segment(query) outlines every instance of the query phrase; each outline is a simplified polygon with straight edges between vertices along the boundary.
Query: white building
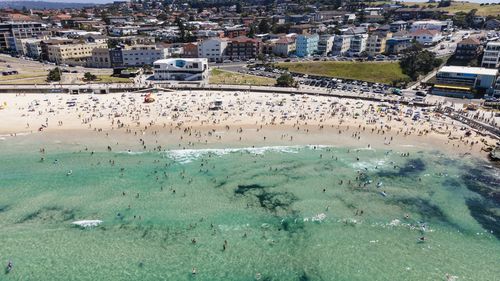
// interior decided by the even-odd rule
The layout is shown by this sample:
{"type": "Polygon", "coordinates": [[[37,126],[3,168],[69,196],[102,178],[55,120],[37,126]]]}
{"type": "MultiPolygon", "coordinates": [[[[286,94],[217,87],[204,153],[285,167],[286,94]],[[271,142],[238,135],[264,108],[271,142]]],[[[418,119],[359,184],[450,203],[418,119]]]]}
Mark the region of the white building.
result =
{"type": "Polygon", "coordinates": [[[482,62],[481,66],[483,67],[490,68],[498,68],[500,64],[500,42],[488,42],[486,48],[485,48],[482,62]]]}
{"type": "Polygon", "coordinates": [[[410,32],[415,32],[415,31],[424,29],[427,30],[432,30],[443,31],[452,27],[453,24],[452,21],[446,21],[430,20],[426,20],[424,21],[415,21],[411,26],[410,32]]]}
{"type": "Polygon", "coordinates": [[[228,41],[223,39],[217,38],[211,38],[203,41],[198,44],[198,56],[202,58],[207,58],[211,62],[220,62],[224,60],[226,50],[228,46],[228,41]]]}
{"type": "Polygon", "coordinates": [[[41,57],[42,50],[41,49],[41,41],[44,39],[32,38],[27,38],[23,39],[16,39],[16,50],[19,55],[26,56],[37,59],[41,57]]]}
{"type": "Polygon", "coordinates": [[[432,45],[438,42],[443,39],[443,37],[440,31],[436,30],[431,30],[421,29],[419,30],[414,31],[416,32],[411,33],[411,37],[417,42],[422,45],[427,46],[432,45]]]}
{"type": "Polygon", "coordinates": [[[325,34],[326,35],[321,35],[318,44],[318,53],[322,55],[327,55],[331,53],[333,48],[334,37],[333,35],[325,34]]]}
{"type": "Polygon", "coordinates": [[[168,49],[158,47],[154,45],[136,45],[124,48],[121,52],[122,52],[123,64],[125,66],[135,66],[152,65],[155,61],[167,58],[169,55],[168,49]]]}
{"type": "Polygon", "coordinates": [[[345,55],[349,51],[351,44],[351,40],[353,36],[354,35],[339,35],[334,37],[334,41],[333,45],[332,54],[336,56],[341,56],[345,55]]]}
{"type": "Polygon", "coordinates": [[[353,36],[352,37],[350,41],[350,45],[348,53],[351,55],[359,55],[364,52],[366,51],[368,38],[368,34],[357,34],[353,36]]]}
{"type": "Polygon", "coordinates": [[[436,83],[433,88],[432,92],[437,95],[467,97],[472,97],[476,91],[488,94],[493,93],[495,81],[498,74],[498,70],[478,67],[448,66],[444,66],[436,73],[436,83]]]}
{"type": "Polygon", "coordinates": [[[276,38],[274,43],[272,53],[278,56],[286,57],[296,50],[296,46],[295,41],[293,38],[284,37],[286,38],[277,39],[276,38]]]}
{"type": "Polygon", "coordinates": [[[207,81],[209,72],[208,64],[208,60],[205,58],[173,58],[169,59],[165,59],[159,60],[154,62],[154,76],[155,80],[183,81],[207,81]]]}

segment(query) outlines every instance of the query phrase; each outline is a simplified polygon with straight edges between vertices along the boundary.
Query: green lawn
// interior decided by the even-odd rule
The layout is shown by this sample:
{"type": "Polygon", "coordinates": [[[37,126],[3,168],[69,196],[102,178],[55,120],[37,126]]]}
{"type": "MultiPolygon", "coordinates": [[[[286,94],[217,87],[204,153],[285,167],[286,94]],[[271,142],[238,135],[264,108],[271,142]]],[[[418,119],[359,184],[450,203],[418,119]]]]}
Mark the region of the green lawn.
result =
{"type": "Polygon", "coordinates": [[[286,68],[290,71],[306,74],[326,76],[347,79],[351,79],[372,82],[390,84],[393,80],[410,79],[404,74],[403,74],[398,62],[328,62],[319,61],[321,62],[308,62],[286,63],[278,63],[278,67],[286,68]]]}
{"type": "MultiPolygon", "coordinates": [[[[453,13],[462,12],[466,13],[473,9],[477,9],[477,15],[482,16],[486,16],[490,15],[495,16],[500,16],[500,4],[482,5],[479,3],[473,3],[467,2],[455,1],[448,7],[438,8],[444,11],[453,13]]],[[[420,7],[427,7],[431,6],[433,7],[437,7],[437,4],[431,4],[424,2],[404,2],[405,5],[411,6],[416,5],[420,7]]],[[[381,5],[387,3],[391,3],[388,1],[379,1],[375,2],[371,2],[370,5],[374,6],[381,5]]]]}
{"type": "Polygon", "coordinates": [[[212,69],[210,73],[209,82],[211,84],[220,84],[243,85],[268,86],[272,86],[276,84],[276,79],[269,78],[252,75],[245,74],[217,69],[212,69]]]}
{"type": "Polygon", "coordinates": [[[133,81],[130,78],[116,77],[108,75],[97,75],[97,80],[92,82],[95,83],[129,83],[133,81]]]}

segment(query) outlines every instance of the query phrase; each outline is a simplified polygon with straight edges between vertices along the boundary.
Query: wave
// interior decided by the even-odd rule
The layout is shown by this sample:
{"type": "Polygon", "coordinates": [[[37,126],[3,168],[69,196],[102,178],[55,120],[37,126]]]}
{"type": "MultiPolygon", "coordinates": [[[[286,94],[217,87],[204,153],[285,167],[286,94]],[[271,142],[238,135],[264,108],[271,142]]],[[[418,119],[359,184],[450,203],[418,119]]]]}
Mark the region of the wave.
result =
{"type": "Polygon", "coordinates": [[[226,155],[232,153],[246,153],[256,155],[262,155],[268,152],[289,153],[297,153],[303,149],[318,149],[331,148],[334,146],[318,145],[300,145],[295,146],[275,146],[255,147],[233,148],[215,149],[217,148],[209,149],[193,149],[171,150],[165,151],[166,156],[182,164],[186,164],[207,155],[220,156],[226,155]]]}

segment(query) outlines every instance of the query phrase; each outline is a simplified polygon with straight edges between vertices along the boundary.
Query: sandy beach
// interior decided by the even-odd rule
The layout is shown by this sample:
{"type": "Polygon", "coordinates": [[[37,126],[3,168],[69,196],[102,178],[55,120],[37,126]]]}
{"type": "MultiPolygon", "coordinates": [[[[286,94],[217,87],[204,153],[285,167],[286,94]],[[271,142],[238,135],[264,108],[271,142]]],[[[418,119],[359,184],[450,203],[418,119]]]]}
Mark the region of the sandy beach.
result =
{"type": "Polygon", "coordinates": [[[471,154],[481,157],[487,156],[485,150],[497,142],[492,138],[475,132],[466,126],[436,113],[432,109],[348,99],[300,95],[294,96],[262,93],[177,91],[158,93],[154,103],[144,103],[144,95],[135,93],[100,95],[65,95],[55,94],[3,95],[0,102],[7,105],[0,112],[1,119],[0,134],[2,139],[13,137],[39,140],[48,144],[62,142],[80,144],[96,150],[158,150],[170,148],[219,147],[231,145],[238,147],[257,146],[314,144],[403,150],[412,149],[435,149],[455,155],[471,154]],[[221,110],[209,110],[210,105],[216,101],[222,102],[221,110]],[[418,112],[420,117],[417,121],[412,117],[418,112]]]}

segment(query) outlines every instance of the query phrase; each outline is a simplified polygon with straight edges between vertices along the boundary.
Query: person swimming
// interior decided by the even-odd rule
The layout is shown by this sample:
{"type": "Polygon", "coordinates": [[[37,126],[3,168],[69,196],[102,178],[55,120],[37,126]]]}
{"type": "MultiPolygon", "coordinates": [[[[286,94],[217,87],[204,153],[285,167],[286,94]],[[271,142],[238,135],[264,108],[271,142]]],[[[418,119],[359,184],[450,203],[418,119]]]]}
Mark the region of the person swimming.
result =
{"type": "Polygon", "coordinates": [[[13,264],[11,260],[9,260],[6,268],[6,273],[8,273],[12,271],[13,269],[13,264]]]}

